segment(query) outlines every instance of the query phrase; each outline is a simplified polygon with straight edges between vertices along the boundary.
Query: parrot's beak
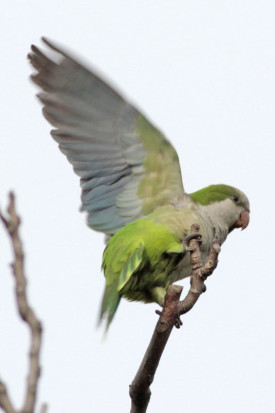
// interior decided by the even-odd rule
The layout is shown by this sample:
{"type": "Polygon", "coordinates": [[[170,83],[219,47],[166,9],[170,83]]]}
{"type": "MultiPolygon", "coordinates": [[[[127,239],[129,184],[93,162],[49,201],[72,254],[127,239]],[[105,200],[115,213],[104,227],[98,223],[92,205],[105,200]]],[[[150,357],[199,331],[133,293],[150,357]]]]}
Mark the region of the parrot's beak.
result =
{"type": "Polygon", "coordinates": [[[250,218],[249,212],[247,210],[243,210],[245,211],[242,211],[239,218],[234,225],[234,228],[242,228],[243,231],[247,226],[248,226],[250,218]]]}

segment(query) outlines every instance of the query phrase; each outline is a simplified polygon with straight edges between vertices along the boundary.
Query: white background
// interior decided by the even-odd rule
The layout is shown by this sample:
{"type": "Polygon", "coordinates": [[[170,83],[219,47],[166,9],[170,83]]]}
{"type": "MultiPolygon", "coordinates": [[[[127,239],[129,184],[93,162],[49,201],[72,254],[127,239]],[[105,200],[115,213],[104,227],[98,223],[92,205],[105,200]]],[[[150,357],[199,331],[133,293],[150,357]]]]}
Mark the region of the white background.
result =
{"type": "MultiPolygon", "coordinates": [[[[43,401],[49,403],[49,413],[98,412],[120,413],[129,411],[128,387],[139,365],[157,319],[154,311],[158,306],[122,301],[106,340],[102,340],[102,331],[95,328],[105,280],[100,268],[103,248],[103,236],[92,231],[85,225],[85,215],[78,212],[80,204],[78,179],[50,136],[50,126],[42,117],[39,103],[35,98],[36,89],[28,79],[31,69],[25,58],[31,43],[40,44],[40,37],[44,35],[63,44],[97,68],[151,119],[168,136],[178,151],[186,190],[190,192],[210,184],[224,183],[238,187],[248,195],[251,203],[251,224],[244,232],[234,231],[223,246],[218,269],[207,282],[208,289],[191,312],[185,315],[183,328],[173,332],[162,359],[153,386],[149,412],[242,413],[274,412],[275,365],[274,244],[274,78],[275,5],[271,0],[172,1],[116,0],[66,1],[10,0],[1,6],[0,44],[1,90],[0,203],[2,208],[6,207],[8,190],[13,189],[16,193],[18,206],[23,222],[21,229],[26,255],[26,270],[29,282],[28,291],[32,304],[44,324],[42,361],[43,367],[39,390],[39,405],[43,401]]],[[[21,406],[25,383],[29,337],[26,327],[19,321],[14,303],[13,282],[9,267],[11,256],[9,240],[0,227],[0,376],[7,384],[17,408],[21,406]]]]}

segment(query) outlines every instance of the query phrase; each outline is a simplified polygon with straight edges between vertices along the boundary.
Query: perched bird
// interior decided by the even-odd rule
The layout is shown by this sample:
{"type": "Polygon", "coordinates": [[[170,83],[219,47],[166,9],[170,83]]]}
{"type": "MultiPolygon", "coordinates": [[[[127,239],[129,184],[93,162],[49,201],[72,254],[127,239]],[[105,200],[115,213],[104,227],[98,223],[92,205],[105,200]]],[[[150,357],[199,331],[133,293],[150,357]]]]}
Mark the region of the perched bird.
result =
{"type": "Polygon", "coordinates": [[[245,194],[236,188],[222,184],[212,185],[190,194],[184,192],[177,153],[169,141],[137,110],[93,72],[84,67],[65,52],[44,38],[44,42],[51,50],[52,59],[34,45],[28,57],[37,72],[31,78],[42,90],[38,96],[43,105],[43,115],[55,127],[51,134],[79,177],[82,191],[82,209],[88,213],[88,225],[95,230],[106,234],[109,240],[104,252],[102,265],[106,279],[106,286],[102,302],[100,319],[106,318],[107,329],[111,322],[122,297],[132,300],[162,303],[168,287],[171,283],[191,275],[191,267],[183,240],[190,232],[191,224],[198,224],[203,238],[201,259],[206,260],[215,237],[222,243],[234,228],[246,228],[249,222],[249,201],[245,194]]]}

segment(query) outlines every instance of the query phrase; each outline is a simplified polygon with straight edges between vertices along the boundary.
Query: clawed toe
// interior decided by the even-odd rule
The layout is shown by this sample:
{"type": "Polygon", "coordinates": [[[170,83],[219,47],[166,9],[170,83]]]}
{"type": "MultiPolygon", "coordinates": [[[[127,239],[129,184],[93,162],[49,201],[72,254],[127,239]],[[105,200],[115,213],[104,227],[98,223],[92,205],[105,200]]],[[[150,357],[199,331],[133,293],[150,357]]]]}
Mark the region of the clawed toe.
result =
{"type": "MultiPolygon", "coordinates": [[[[175,326],[178,330],[183,324],[181,320],[179,314],[175,319],[174,327],[175,326]]],[[[162,311],[160,310],[155,310],[155,313],[160,316],[162,315],[162,311]]]]}
{"type": "Polygon", "coordinates": [[[178,330],[183,324],[181,320],[180,317],[181,316],[177,316],[175,320],[175,326],[178,330]]]}
{"type": "Polygon", "coordinates": [[[186,236],[183,241],[184,244],[189,245],[189,242],[193,239],[197,239],[198,242],[201,243],[203,242],[202,235],[200,233],[194,232],[196,233],[192,233],[186,236]]]}

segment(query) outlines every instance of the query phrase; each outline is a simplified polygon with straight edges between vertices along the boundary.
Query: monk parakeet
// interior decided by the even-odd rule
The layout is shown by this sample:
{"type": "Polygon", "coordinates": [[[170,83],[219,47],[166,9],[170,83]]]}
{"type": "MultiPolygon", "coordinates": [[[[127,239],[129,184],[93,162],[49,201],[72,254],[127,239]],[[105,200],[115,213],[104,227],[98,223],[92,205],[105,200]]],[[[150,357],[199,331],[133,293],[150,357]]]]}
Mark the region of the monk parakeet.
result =
{"type": "Polygon", "coordinates": [[[249,201],[245,194],[236,188],[221,184],[209,186],[190,194],[184,192],[179,161],[175,149],[160,131],[140,112],[92,71],[86,68],[53,43],[43,38],[45,44],[51,49],[50,57],[34,46],[28,57],[37,72],[31,78],[42,90],[38,96],[43,105],[43,115],[55,127],[50,133],[80,178],[82,209],[88,213],[88,225],[93,229],[107,234],[109,240],[104,252],[102,265],[106,279],[106,285],[99,319],[107,318],[107,328],[112,320],[122,297],[147,303],[156,302],[162,305],[167,288],[171,283],[191,275],[191,269],[184,239],[190,232],[191,224],[198,224],[203,238],[201,259],[206,260],[215,236],[222,243],[234,228],[246,228],[249,221],[249,201]]]}

